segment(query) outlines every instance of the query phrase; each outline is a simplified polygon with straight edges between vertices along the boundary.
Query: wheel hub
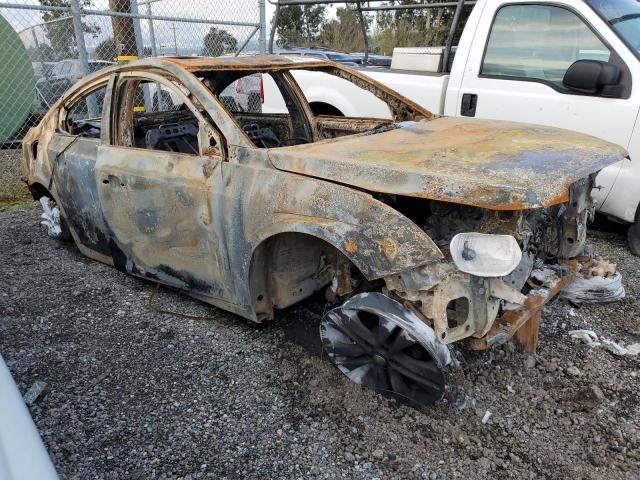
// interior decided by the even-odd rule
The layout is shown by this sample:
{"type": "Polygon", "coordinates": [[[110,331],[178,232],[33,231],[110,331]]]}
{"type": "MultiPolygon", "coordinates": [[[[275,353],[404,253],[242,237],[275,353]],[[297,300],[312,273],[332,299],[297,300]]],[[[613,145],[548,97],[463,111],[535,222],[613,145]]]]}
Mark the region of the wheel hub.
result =
{"type": "Polygon", "coordinates": [[[379,366],[384,366],[388,363],[387,362],[385,358],[382,354],[378,353],[375,353],[372,358],[374,363],[379,366]]]}

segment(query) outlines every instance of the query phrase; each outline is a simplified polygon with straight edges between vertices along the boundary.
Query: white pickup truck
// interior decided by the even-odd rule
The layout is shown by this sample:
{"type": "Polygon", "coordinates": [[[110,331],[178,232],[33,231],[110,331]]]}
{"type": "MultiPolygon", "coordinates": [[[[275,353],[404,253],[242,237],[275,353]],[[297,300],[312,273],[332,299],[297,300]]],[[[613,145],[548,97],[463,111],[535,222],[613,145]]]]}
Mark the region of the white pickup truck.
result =
{"type": "MultiPolygon", "coordinates": [[[[634,0],[478,0],[468,18],[457,47],[451,54],[450,68],[443,68],[441,58],[444,48],[397,49],[391,69],[364,67],[361,71],[435,113],[450,116],[465,116],[539,124],[569,129],[599,137],[625,147],[634,161],[627,160],[604,169],[598,176],[598,190],[594,190],[597,210],[615,220],[631,224],[628,235],[630,247],[636,255],[640,255],[640,105],[640,1],[634,0]]],[[[316,114],[388,118],[387,108],[371,94],[347,82],[318,73],[298,71],[295,77],[316,114]]],[[[272,92],[275,86],[266,82],[264,88],[264,109],[281,110],[272,92]]]]}

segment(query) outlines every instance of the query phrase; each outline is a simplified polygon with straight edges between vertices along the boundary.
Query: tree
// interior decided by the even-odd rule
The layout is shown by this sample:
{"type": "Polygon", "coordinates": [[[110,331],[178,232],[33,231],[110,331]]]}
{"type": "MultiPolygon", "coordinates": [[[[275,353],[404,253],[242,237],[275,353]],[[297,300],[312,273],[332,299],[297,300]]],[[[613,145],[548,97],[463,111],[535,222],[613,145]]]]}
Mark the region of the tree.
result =
{"type": "MultiPolygon", "coordinates": [[[[111,19],[115,49],[117,56],[137,56],[138,52],[133,19],[129,17],[112,16],[111,19]]],[[[109,7],[113,12],[126,13],[131,13],[131,4],[130,0],[109,0],[109,7]]]]}
{"type": "MultiPolygon", "coordinates": [[[[350,8],[338,8],[336,11],[336,18],[324,24],[320,36],[323,45],[333,50],[345,52],[350,52],[363,51],[365,47],[358,11],[350,8]]],[[[372,18],[365,16],[365,20],[367,27],[371,24],[372,18]]]]}
{"type": "Polygon", "coordinates": [[[233,52],[237,50],[237,39],[230,33],[223,29],[219,29],[215,27],[211,27],[204,39],[201,55],[206,56],[218,56],[233,52]]]}
{"type": "MultiPolygon", "coordinates": [[[[379,13],[377,19],[377,28],[374,34],[374,42],[377,46],[377,50],[387,54],[391,53],[394,47],[415,46],[443,46],[448,36],[456,7],[443,7],[436,9],[420,9],[389,11],[379,13]]],[[[470,8],[465,8],[457,33],[459,37],[470,12],[470,8]]],[[[419,4],[424,2],[413,0],[393,0],[388,3],[402,5],[419,4]]]]}
{"type": "MultiPolygon", "coordinates": [[[[96,59],[100,60],[109,61],[114,61],[117,55],[117,51],[116,46],[114,39],[111,37],[96,45],[95,54],[96,59]]],[[[146,45],[143,49],[143,57],[148,57],[152,56],[152,48],[146,45]]]]}
{"type": "Polygon", "coordinates": [[[320,41],[320,34],[325,21],[326,5],[308,5],[302,6],[294,5],[281,8],[277,26],[278,36],[277,45],[280,47],[290,47],[299,46],[312,47],[317,45],[320,41]]]}
{"type": "MultiPolygon", "coordinates": [[[[46,11],[42,13],[42,18],[45,23],[45,31],[54,55],[53,61],[77,57],[78,55],[72,18],[64,18],[72,16],[70,11],[46,11]]],[[[70,7],[70,0],[39,0],[41,5],[45,6],[64,7],[70,7]]],[[[86,33],[100,33],[100,28],[96,25],[83,22],[83,31],[86,33]]],[[[92,0],[80,0],[81,6],[86,7],[91,6],[92,0]]]]}
{"type": "Polygon", "coordinates": [[[115,43],[113,38],[108,38],[97,45],[95,51],[95,55],[98,60],[112,61],[116,58],[117,54],[115,43]]]}

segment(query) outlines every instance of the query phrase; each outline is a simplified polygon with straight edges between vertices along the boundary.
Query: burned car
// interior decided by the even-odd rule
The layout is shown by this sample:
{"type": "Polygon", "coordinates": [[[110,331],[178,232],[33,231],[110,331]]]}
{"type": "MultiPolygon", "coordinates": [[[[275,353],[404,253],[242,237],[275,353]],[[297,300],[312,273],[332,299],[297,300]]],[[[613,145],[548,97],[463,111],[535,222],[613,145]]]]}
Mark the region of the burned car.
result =
{"type": "Polygon", "coordinates": [[[450,355],[447,344],[464,341],[478,351],[514,338],[528,351],[535,351],[541,308],[595,261],[584,255],[587,222],[592,212],[591,190],[598,170],[627,156],[621,148],[586,135],[546,127],[462,118],[440,118],[356,71],[328,61],[280,56],[249,56],[232,58],[175,57],[148,59],[108,68],[90,76],[68,91],[24,140],[24,176],[33,195],[44,205],[43,222],[54,236],[67,229],[82,253],[123,271],[176,289],[257,323],[273,320],[276,312],[323,290],[334,307],[323,316],[320,327],[323,349],[340,370],[357,383],[424,405],[442,397],[450,355]],[[314,113],[296,80],[299,71],[331,76],[362,88],[380,107],[380,118],[357,118],[314,113]],[[277,89],[279,107],[247,111],[220,94],[237,80],[258,74],[277,89]]]}

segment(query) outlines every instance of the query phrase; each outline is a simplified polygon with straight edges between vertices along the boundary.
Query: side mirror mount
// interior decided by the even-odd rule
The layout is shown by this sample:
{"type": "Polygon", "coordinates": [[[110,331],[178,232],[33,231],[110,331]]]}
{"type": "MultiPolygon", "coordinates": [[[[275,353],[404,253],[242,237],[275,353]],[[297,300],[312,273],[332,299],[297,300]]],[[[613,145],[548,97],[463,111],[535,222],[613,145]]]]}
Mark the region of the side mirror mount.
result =
{"type": "Polygon", "coordinates": [[[622,94],[622,86],[620,83],[621,75],[621,71],[619,67],[611,63],[597,60],[577,60],[566,70],[563,80],[564,86],[571,90],[587,94],[598,95],[607,97],[620,98],[622,94]]]}

